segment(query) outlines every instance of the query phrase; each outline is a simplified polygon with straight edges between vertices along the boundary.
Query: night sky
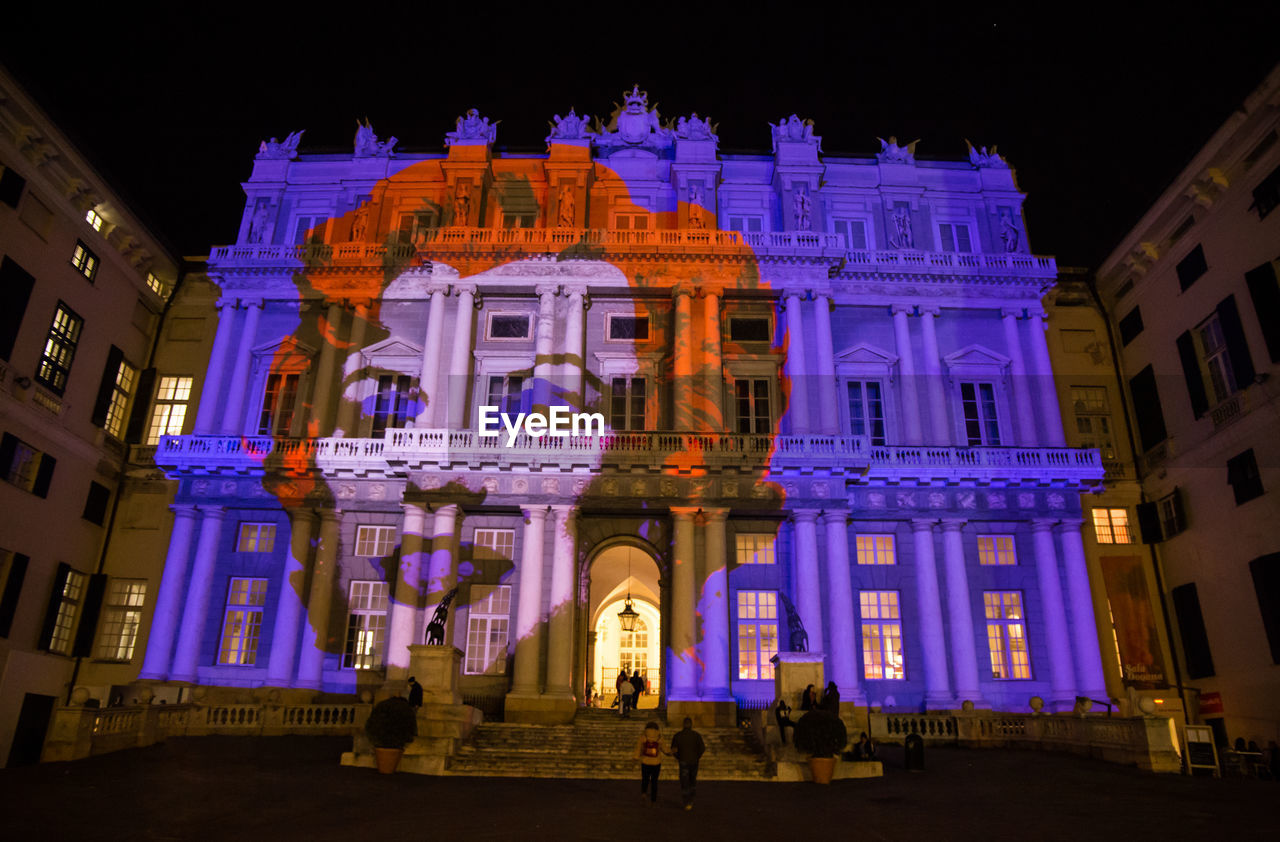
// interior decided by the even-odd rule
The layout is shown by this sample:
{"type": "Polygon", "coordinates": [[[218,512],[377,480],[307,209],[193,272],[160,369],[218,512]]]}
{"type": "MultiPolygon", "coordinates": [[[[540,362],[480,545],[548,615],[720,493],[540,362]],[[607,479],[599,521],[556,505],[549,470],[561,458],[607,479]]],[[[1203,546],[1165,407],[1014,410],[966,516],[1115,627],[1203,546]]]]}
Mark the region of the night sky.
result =
{"type": "MultiPolygon", "coordinates": [[[[497,147],[514,152],[542,152],[550,116],[570,109],[607,118],[623,90],[638,82],[667,119],[695,111],[718,122],[721,151],[770,151],[769,123],[793,113],[815,120],[826,155],[878,152],[877,136],[919,139],[918,158],[962,159],[966,137],[978,145],[996,144],[1017,170],[1034,252],[1056,255],[1062,265],[1095,267],[1280,57],[1280,11],[1229,11],[1217,19],[1154,20],[1093,10],[1027,18],[961,3],[942,16],[910,3],[884,3],[871,12],[801,13],[799,4],[738,5],[715,15],[690,1],[676,7],[619,3],[611,17],[558,11],[504,12],[500,6],[475,4],[476,14],[439,13],[437,4],[352,4],[330,17],[296,4],[289,14],[246,13],[228,6],[183,6],[180,14],[134,19],[123,5],[85,13],[47,2],[53,13],[7,10],[0,32],[0,59],[176,255],[199,255],[234,238],[243,204],[241,188],[260,140],[306,128],[301,151],[350,151],[356,118],[368,116],[380,137],[399,136],[398,151],[443,152],[443,135],[469,106],[500,123],[497,147]]],[[[1172,15],[1175,7],[1166,4],[1151,14],[1172,15]]]]}

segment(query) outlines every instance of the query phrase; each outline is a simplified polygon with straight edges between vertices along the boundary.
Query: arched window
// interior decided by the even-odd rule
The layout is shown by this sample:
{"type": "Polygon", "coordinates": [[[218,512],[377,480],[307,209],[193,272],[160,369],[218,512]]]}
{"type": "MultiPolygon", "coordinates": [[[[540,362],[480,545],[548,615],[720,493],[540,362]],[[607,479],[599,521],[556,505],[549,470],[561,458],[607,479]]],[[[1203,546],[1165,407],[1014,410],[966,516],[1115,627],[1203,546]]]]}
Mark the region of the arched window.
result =
{"type": "Polygon", "coordinates": [[[620,667],[632,675],[638,668],[643,676],[647,674],[648,667],[647,660],[649,632],[643,619],[637,618],[635,622],[635,629],[631,632],[621,631],[619,645],[620,653],[620,667]]]}

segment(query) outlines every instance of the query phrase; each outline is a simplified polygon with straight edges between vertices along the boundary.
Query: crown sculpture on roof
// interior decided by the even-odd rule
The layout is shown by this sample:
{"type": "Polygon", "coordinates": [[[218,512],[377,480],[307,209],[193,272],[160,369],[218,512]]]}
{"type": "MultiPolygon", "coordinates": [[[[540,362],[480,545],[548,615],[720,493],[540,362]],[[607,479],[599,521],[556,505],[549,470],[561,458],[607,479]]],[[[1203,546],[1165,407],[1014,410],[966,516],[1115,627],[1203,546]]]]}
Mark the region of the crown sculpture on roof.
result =
{"type": "Polygon", "coordinates": [[[878,162],[885,163],[915,164],[915,149],[920,140],[918,139],[902,146],[898,145],[896,136],[892,136],[887,140],[878,137],[881,145],[881,152],[876,155],[878,162]]]}
{"type": "Polygon", "coordinates": [[[357,120],[357,127],[354,140],[354,157],[358,158],[375,157],[391,157],[398,139],[393,136],[384,142],[380,142],[373,130],[367,116],[363,122],[357,120]]]}
{"type": "Polygon", "coordinates": [[[777,155],[780,142],[817,144],[817,152],[821,152],[821,137],[814,134],[814,121],[810,119],[801,120],[794,112],[790,117],[780,120],[778,124],[770,124],[772,134],[773,152],[777,155]]]}
{"type": "Polygon", "coordinates": [[[291,132],[283,142],[279,142],[274,136],[268,141],[261,141],[259,152],[255,155],[255,159],[268,160],[291,160],[297,158],[297,149],[305,130],[291,132]]]}
{"type": "Polygon", "coordinates": [[[446,133],[445,140],[445,147],[476,145],[489,145],[496,141],[497,124],[502,121],[495,121],[491,123],[487,117],[481,117],[477,109],[472,108],[467,111],[466,115],[457,118],[455,131],[446,133]]]}
{"type": "Polygon", "coordinates": [[[595,141],[597,146],[608,148],[615,147],[647,147],[654,149],[670,146],[675,134],[670,127],[662,125],[656,102],[651,109],[647,101],[647,92],[639,90],[637,83],[630,92],[624,92],[624,104],[619,105],[615,102],[615,109],[607,126],[597,126],[598,136],[595,141]]]}
{"type": "Polygon", "coordinates": [[[549,143],[566,140],[585,140],[595,132],[587,126],[591,118],[587,116],[579,117],[572,107],[569,113],[563,117],[558,114],[554,115],[553,120],[548,123],[552,131],[545,140],[549,143]]]}
{"type": "Polygon", "coordinates": [[[1009,165],[1006,159],[997,154],[997,147],[993,144],[989,150],[984,146],[978,149],[966,138],[970,164],[977,168],[989,168],[1008,169],[1009,165]]]}

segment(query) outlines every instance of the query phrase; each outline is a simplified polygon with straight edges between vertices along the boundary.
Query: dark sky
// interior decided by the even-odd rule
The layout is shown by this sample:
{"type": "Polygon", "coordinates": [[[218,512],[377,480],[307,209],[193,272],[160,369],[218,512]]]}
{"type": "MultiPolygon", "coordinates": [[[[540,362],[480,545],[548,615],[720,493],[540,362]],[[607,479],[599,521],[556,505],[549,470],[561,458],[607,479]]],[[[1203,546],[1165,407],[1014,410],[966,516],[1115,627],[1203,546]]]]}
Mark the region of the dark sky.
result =
{"type": "Polygon", "coordinates": [[[398,135],[403,151],[442,151],[443,136],[468,106],[500,121],[498,147],[541,152],[549,118],[570,108],[607,118],[623,89],[638,81],[667,118],[694,111],[718,121],[722,151],[769,151],[768,123],[794,113],[815,120],[827,154],[877,152],[876,136],[920,139],[919,157],[963,158],[965,137],[980,145],[996,144],[1017,169],[1034,252],[1056,255],[1063,265],[1095,266],[1280,58],[1280,11],[1245,11],[1214,3],[1218,17],[1161,21],[1175,6],[1152,7],[1148,15],[1091,10],[1032,17],[954,3],[946,16],[911,3],[883,3],[873,12],[803,13],[799,4],[737,5],[715,14],[690,1],[677,7],[618,3],[614,18],[547,11],[509,12],[494,4],[475,4],[473,14],[431,12],[446,4],[348,4],[332,17],[307,12],[304,3],[278,15],[218,6],[187,6],[165,17],[135,18],[120,4],[71,15],[62,4],[45,3],[53,12],[8,11],[0,37],[0,59],[176,254],[198,255],[235,237],[243,201],[240,188],[260,139],[306,128],[302,151],[350,151],[356,117],[368,116],[380,136],[398,135]]]}

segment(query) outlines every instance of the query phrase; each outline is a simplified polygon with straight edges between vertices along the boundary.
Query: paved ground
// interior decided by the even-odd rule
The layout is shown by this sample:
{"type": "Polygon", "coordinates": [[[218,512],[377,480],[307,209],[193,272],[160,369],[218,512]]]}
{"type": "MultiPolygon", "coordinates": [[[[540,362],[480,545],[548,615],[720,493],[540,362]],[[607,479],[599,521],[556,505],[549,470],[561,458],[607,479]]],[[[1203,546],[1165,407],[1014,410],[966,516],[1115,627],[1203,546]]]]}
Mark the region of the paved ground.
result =
{"type": "Polygon", "coordinates": [[[626,822],[625,839],[770,839],[778,842],[901,839],[1188,839],[1206,841],[1274,838],[1280,783],[1160,776],[1080,758],[1025,752],[931,749],[925,773],[906,773],[890,747],[883,779],[836,782],[832,785],[708,782],[701,786],[694,811],[679,810],[677,785],[665,782],[656,810],[638,798],[638,782],[529,780],[392,776],[337,765],[348,739],[208,737],[170,740],[167,744],[64,764],[0,770],[0,837],[5,839],[76,840],[332,839],[581,840],[618,840],[617,825],[626,822]]]}

